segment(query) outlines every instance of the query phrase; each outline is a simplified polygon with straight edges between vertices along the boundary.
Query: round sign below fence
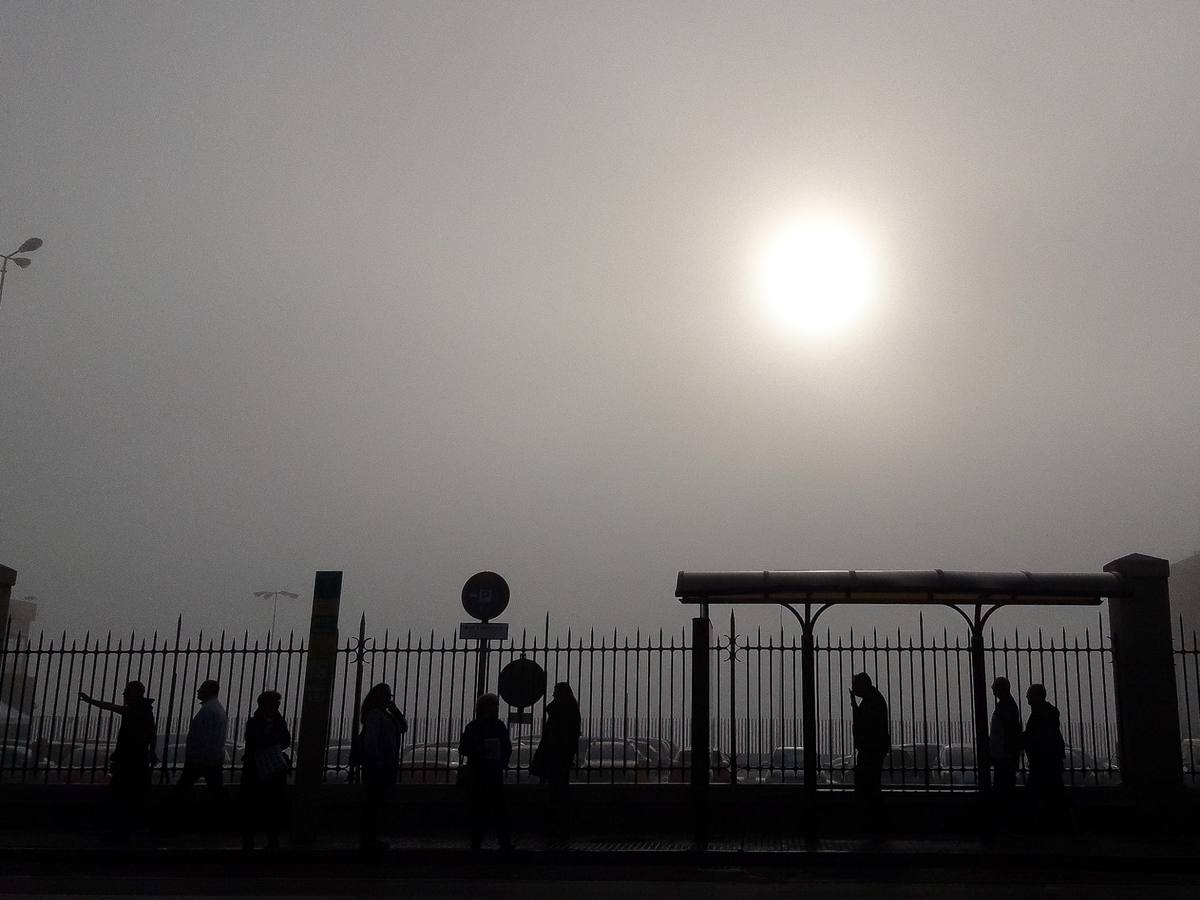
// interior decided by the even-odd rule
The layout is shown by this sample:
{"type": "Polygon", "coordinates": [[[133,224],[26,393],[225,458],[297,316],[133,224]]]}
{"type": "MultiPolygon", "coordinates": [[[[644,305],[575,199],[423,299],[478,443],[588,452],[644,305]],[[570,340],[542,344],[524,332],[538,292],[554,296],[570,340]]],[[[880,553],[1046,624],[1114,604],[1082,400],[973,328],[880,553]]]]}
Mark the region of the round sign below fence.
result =
{"type": "Polygon", "coordinates": [[[522,657],[509,663],[500,671],[498,686],[499,694],[509,706],[520,709],[532,706],[546,694],[546,671],[534,661],[522,657]]]}
{"type": "Polygon", "coordinates": [[[468,614],[482,621],[488,621],[500,615],[507,607],[509,600],[509,587],[504,578],[494,572],[484,571],[471,576],[463,586],[461,597],[463,607],[468,614]]]}

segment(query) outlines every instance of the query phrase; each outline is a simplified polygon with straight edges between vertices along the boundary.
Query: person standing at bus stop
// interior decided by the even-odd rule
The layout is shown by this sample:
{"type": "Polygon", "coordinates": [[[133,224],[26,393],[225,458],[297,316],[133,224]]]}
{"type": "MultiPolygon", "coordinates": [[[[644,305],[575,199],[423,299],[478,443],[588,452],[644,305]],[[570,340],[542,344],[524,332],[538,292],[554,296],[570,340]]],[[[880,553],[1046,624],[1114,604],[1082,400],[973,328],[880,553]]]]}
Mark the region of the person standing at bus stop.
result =
{"type": "Polygon", "coordinates": [[[1060,714],[1057,708],[1048,702],[1046,688],[1041,683],[1034,683],[1027,689],[1026,696],[1030,710],[1023,737],[1023,744],[1028,763],[1027,787],[1037,800],[1042,802],[1053,801],[1063,792],[1063,763],[1065,756],[1065,745],[1061,731],[1060,714]]]}
{"type": "Polygon", "coordinates": [[[158,762],[154,748],[156,727],[153,710],[153,700],[145,697],[145,685],[137,680],[128,682],[123,691],[123,703],[118,704],[95,699],[88,694],[81,692],[78,699],[89,705],[118,714],[121,718],[115,747],[109,762],[113,798],[116,804],[116,822],[120,830],[127,834],[144,814],[151,783],[151,769],[158,762]]]}
{"type": "Polygon", "coordinates": [[[568,682],[560,682],[555,685],[551,702],[546,707],[546,717],[541,739],[530,763],[530,773],[549,785],[549,804],[547,810],[547,834],[566,838],[569,827],[570,817],[568,793],[571,770],[575,766],[581,732],[581,718],[579,705],[568,682]]]}
{"type": "Polygon", "coordinates": [[[887,702],[864,671],[853,675],[850,696],[853,709],[853,736],[856,755],[856,762],[854,770],[856,794],[864,801],[871,805],[877,803],[881,795],[881,774],[884,761],[891,749],[887,702]]]}
{"type": "Polygon", "coordinates": [[[395,706],[392,690],[389,684],[380,682],[370,689],[362,703],[362,729],[355,739],[351,763],[362,765],[363,799],[360,846],[365,850],[379,850],[388,848],[388,844],[378,838],[379,819],[388,794],[397,779],[401,738],[408,728],[404,714],[395,706]]]}
{"type": "Polygon", "coordinates": [[[219,685],[216,680],[207,679],[198,688],[196,696],[201,705],[193,717],[187,734],[184,767],[176,785],[176,791],[182,793],[190,789],[199,779],[203,778],[212,797],[220,797],[223,791],[223,768],[226,758],[227,715],[225,709],[218,699],[219,685]]]}
{"type": "Polygon", "coordinates": [[[496,694],[488,693],[481,696],[477,702],[475,718],[467,725],[461,736],[459,753],[466,760],[459,773],[468,794],[472,850],[480,850],[487,825],[493,826],[496,832],[500,848],[507,851],[512,849],[504,792],[504,773],[509,763],[512,751],[508,728],[499,718],[499,699],[496,694]]]}
{"type": "Polygon", "coordinates": [[[258,696],[255,711],[248,720],[244,729],[245,745],[241,786],[243,826],[243,849],[254,849],[256,832],[261,829],[267,831],[267,849],[278,849],[280,834],[288,821],[288,776],[291,770],[291,762],[285,751],[290,747],[291,735],[281,713],[282,696],[278,691],[266,690],[258,696]]]}
{"type": "Polygon", "coordinates": [[[1023,739],[1019,709],[1012,695],[1010,682],[1005,676],[998,676],[993,680],[992,689],[996,703],[990,722],[989,737],[989,753],[992,772],[992,784],[998,800],[1007,800],[1015,786],[1015,778],[1021,755],[1023,739]]]}

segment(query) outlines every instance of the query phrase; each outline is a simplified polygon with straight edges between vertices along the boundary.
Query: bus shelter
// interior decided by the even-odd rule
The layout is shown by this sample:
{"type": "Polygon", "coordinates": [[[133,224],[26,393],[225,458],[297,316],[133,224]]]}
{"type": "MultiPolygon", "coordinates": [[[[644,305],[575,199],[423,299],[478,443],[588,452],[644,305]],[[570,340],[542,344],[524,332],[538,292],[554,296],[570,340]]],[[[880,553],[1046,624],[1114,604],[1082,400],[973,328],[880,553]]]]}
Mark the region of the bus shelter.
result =
{"type": "Polygon", "coordinates": [[[1136,553],[1110,562],[1101,573],[970,572],[941,570],[860,570],[679,572],[675,594],[680,603],[700,608],[693,619],[691,769],[692,788],[702,795],[709,780],[711,606],[771,605],[788,610],[801,628],[802,726],[806,793],[811,797],[817,786],[816,672],[814,628],[822,613],[839,604],[949,607],[961,616],[970,636],[971,682],[977,784],[980,791],[988,791],[988,686],[985,682],[984,626],[1003,607],[1108,605],[1122,783],[1131,791],[1158,793],[1182,788],[1182,767],[1168,593],[1169,563],[1161,559],[1136,553]]]}

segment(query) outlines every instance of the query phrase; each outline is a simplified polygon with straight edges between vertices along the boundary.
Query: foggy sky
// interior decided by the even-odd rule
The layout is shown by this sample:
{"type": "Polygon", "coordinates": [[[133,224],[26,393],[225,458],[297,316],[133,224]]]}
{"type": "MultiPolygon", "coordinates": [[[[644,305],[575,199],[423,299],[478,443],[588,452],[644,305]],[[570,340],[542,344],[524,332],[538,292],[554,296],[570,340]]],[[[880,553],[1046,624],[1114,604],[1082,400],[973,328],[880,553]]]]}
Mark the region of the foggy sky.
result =
{"type": "Polygon", "coordinates": [[[1090,571],[1133,550],[1177,559],[1200,546],[1200,177],[1200,4],[1086,4],[4,3],[0,33],[0,243],[45,238],[30,270],[9,272],[0,317],[0,562],[19,570],[15,596],[36,595],[48,628],[171,627],[265,630],[271,611],[249,593],[286,587],[306,599],[280,610],[283,626],[304,625],[314,569],[344,568],[343,618],[439,631],[463,619],[458,588],[477,569],[502,571],[514,590],[508,620],[520,625],[679,626],[690,614],[671,599],[677,569],[962,568],[1090,571]],[[816,207],[851,217],[880,249],[882,291],[867,318],[833,339],[784,332],[766,316],[754,282],[753,259],[778,222],[816,207]]]}

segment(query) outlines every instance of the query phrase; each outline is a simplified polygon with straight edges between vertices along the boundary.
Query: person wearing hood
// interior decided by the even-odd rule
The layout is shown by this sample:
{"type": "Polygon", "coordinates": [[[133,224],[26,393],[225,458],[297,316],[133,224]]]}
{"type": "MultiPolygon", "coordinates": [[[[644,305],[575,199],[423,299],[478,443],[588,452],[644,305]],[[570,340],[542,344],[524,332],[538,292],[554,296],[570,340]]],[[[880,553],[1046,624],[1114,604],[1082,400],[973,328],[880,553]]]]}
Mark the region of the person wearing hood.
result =
{"type": "Polygon", "coordinates": [[[1031,709],[1023,735],[1023,747],[1028,763],[1027,787],[1039,798],[1044,799],[1054,796],[1063,791],[1063,763],[1065,756],[1065,746],[1061,732],[1059,710],[1047,701],[1046,689],[1042,684],[1034,683],[1028,689],[1025,695],[1031,709]]]}
{"type": "Polygon", "coordinates": [[[156,733],[152,699],[145,698],[145,685],[137,680],[128,682],[123,691],[123,703],[113,703],[96,699],[82,691],[78,697],[84,703],[119,715],[121,719],[114,750],[109,760],[113,796],[118,804],[119,815],[126,826],[133,824],[142,812],[151,784],[151,770],[158,760],[154,748],[156,733]]]}
{"type": "Polygon", "coordinates": [[[549,800],[547,820],[547,833],[566,835],[570,819],[568,797],[570,773],[576,761],[581,733],[581,718],[579,704],[568,682],[559,682],[554,687],[552,700],[546,707],[546,717],[541,739],[531,761],[530,773],[549,785],[549,800]]]}

